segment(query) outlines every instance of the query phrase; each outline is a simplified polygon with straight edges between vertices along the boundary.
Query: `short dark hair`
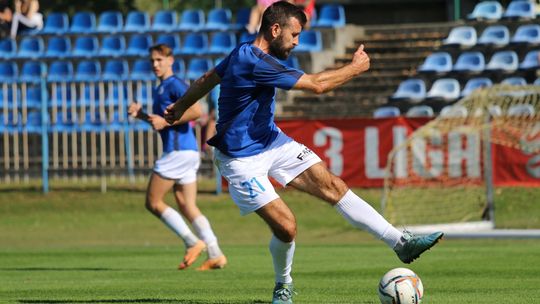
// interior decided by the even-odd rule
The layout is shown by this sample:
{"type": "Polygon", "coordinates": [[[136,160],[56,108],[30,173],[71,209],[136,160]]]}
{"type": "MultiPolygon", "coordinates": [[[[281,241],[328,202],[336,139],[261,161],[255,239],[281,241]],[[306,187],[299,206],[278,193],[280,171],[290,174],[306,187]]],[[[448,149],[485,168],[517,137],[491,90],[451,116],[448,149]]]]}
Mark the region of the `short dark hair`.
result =
{"type": "Polygon", "coordinates": [[[307,17],[301,8],[295,5],[285,1],[280,1],[274,3],[265,10],[263,14],[261,23],[260,32],[263,33],[269,30],[273,24],[278,23],[280,27],[285,27],[288,23],[290,18],[293,17],[297,19],[300,23],[303,29],[307,21],[307,17]]]}
{"type": "Polygon", "coordinates": [[[156,52],[157,52],[166,57],[172,57],[173,55],[172,49],[167,45],[165,44],[158,44],[151,46],[149,49],[149,53],[156,52]]]}

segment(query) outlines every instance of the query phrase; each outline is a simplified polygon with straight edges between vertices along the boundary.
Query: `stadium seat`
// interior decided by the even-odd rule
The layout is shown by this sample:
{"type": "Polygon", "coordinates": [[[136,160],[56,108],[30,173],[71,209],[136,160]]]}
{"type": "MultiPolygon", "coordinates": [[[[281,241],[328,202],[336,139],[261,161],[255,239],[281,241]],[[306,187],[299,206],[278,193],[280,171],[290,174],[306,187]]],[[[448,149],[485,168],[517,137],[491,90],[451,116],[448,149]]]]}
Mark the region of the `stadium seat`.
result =
{"type": "Polygon", "coordinates": [[[176,30],[178,24],[176,11],[172,10],[160,10],[155,13],[154,16],[152,25],[151,30],[158,32],[170,32],[176,30]]]}
{"type": "Polygon", "coordinates": [[[298,57],[294,55],[289,55],[286,60],[280,60],[281,63],[286,66],[291,68],[298,69],[299,71],[300,67],[301,69],[298,57]]]}
{"type": "Polygon", "coordinates": [[[29,58],[34,59],[41,58],[43,54],[44,50],[44,43],[42,38],[38,36],[27,36],[22,38],[19,45],[17,56],[17,58],[29,58]]]}
{"type": "MultiPolygon", "coordinates": [[[[18,87],[15,91],[11,86],[0,86],[0,109],[4,108],[7,109],[20,108],[22,107],[20,90],[18,87]],[[16,95],[13,93],[16,92],[16,95]]],[[[0,111],[0,115],[2,115],[2,111],[0,111]]]]}
{"type": "Polygon", "coordinates": [[[452,71],[452,58],[449,53],[445,52],[436,52],[429,55],[425,60],[423,64],[419,67],[418,71],[426,73],[434,73],[443,74],[452,71]]]}
{"type": "Polygon", "coordinates": [[[47,44],[47,48],[44,55],[45,58],[58,58],[60,59],[71,56],[71,43],[67,36],[54,36],[49,39],[47,44]]]}
{"type": "Polygon", "coordinates": [[[402,101],[419,102],[425,99],[426,95],[426,89],[425,82],[421,79],[411,78],[413,79],[408,79],[400,83],[397,89],[394,94],[390,98],[390,100],[395,101],[402,101]]]}
{"type": "Polygon", "coordinates": [[[37,109],[41,108],[42,97],[41,90],[41,86],[39,85],[27,85],[26,88],[25,96],[27,109],[37,109]]]}
{"type": "Polygon", "coordinates": [[[86,34],[95,32],[96,28],[96,18],[94,12],[77,12],[72,18],[71,25],[68,33],[75,34],[86,34]]]}
{"type": "Polygon", "coordinates": [[[21,127],[21,123],[22,121],[20,112],[14,115],[13,111],[9,111],[8,110],[7,115],[0,114],[0,133],[5,133],[3,132],[12,133],[20,131],[21,127]]]}
{"type": "Polygon", "coordinates": [[[103,33],[114,34],[122,31],[124,26],[123,21],[123,17],[120,11],[105,11],[100,14],[98,24],[96,30],[99,33],[103,33]]]}
{"type": "Polygon", "coordinates": [[[469,95],[474,91],[477,89],[492,86],[493,84],[492,80],[486,77],[480,77],[476,78],[472,78],[467,81],[462,91],[461,92],[460,97],[464,97],[469,95]]]}
{"type": "Polygon", "coordinates": [[[191,55],[194,54],[206,54],[208,51],[208,37],[206,33],[189,33],[185,38],[182,46],[180,50],[181,54],[191,55]]]}
{"type": "Polygon", "coordinates": [[[515,0],[510,2],[506,10],[503,15],[503,18],[512,19],[534,19],[536,16],[534,3],[529,1],[519,0],[515,0]]]}
{"type": "Polygon", "coordinates": [[[504,9],[503,8],[499,1],[484,1],[476,4],[474,8],[472,13],[467,16],[468,19],[473,20],[477,20],[496,21],[502,18],[504,9]]]}
{"type": "Polygon", "coordinates": [[[257,34],[251,34],[247,32],[242,32],[240,35],[239,42],[237,43],[243,43],[252,41],[256,38],[257,34]]]}
{"type": "Polygon", "coordinates": [[[535,110],[533,105],[529,104],[516,104],[509,107],[507,113],[508,116],[534,116],[536,111],[535,110]]]}
{"type": "Polygon", "coordinates": [[[204,27],[205,21],[205,16],[203,11],[199,9],[187,9],[182,12],[180,23],[177,30],[191,32],[200,30],[204,27]]]}
{"type": "Polygon", "coordinates": [[[94,82],[90,82],[88,83],[82,84],[80,88],[83,91],[79,93],[77,97],[76,104],[78,108],[88,107],[92,105],[97,105],[99,102],[100,96],[98,83],[94,82]]]}
{"type": "Polygon", "coordinates": [[[484,71],[485,67],[485,60],[484,55],[480,52],[472,51],[474,52],[465,52],[461,54],[457,59],[453,67],[453,71],[461,73],[480,73],[484,71]]]}
{"type": "Polygon", "coordinates": [[[16,63],[12,61],[0,61],[0,83],[9,83],[14,82],[18,80],[18,67],[16,63]]]}
{"type": "Polygon", "coordinates": [[[407,110],[406,115],[404,116],[413,118],[420,117],[432,117],[434,116],[434,112],[432,108],[430,106],[426,105],[416,105],[407,110]]]}
{"type": "Polygon", "coordinates": [[[471,26],[459,26],[452,29],[449,34],[447,38],[443,40],[443,45],[448,46],[456,46],[464,48],[469,48],[477,44],[477,34],[475,28],[471,26]]]}
{"type": "Polygon", "coordinates": [[[173,73],[178,77],[184,79],[185,77],[186,72],[186,68],[184,60],[180,58],[176,59],[175,60],[172,67],[173,69],[173,73]]]}
{"type": "Polygon", "coordinates": [[[140,81],[155,80],[155,76],[153,72],[152,65],[150,61],[146,59],[137,59],[133,64],[130,75],[130,79],[133,80],[140,81]]]}
{"type": "Polygon", "coordinates": [[[129,40],[126,52],[125,54],[128,56],[135,56],[142,57],[148,55],[148,50],[153,44],[152,40],[152,36],[148,34],[135,34],[130,37],[129,40]]]}
{"type": "Polygon", "coordinates": [[[17,52],[17,45],[15,40],[10,38],[0,39],[0,59],[7,60],[12,58],[16,56],[17,52]]]}
{"type": "Polygon", "coordinates": [[[199,78],[205,73],[213,67],[212,65],[212,61],[210,59],[206,58],[192,58],[189,62],[186,72],[186,79],[191,80],[189,81],[195,80],[199,78]]]}
{"type": "Polygon", "coordinates": [[[249,24],[249,20],[251,12],[251,8],[249,7],[244,7],[237,10],[235,16],[235,20],[231,27],[232,30],[240,31],[245,29],[247,24],[249,24]]]}
{"type": "Polygon", "coordinates": [[[430,89],[425,96],[429,99],[443,100],[447,102],[453,101],[459,98],[461,89],[459,82],[455,79],[451,78],[442,78],[434,81],[430,89]]]}
{"type": "Polygon", "coordinates": [[[126,18],[126,22],[124,28],[124,32],[137,32],[142,33],[146,32],[150,30],[150,21],[149,16],[146,12],[136,11],[130,11],[126,18]]]}
{"type": "Polygon", "coordinates": [[[519,65],[519,61],[516,52],[512,51],[500,51],[493,54],[493,55],[487,65],[485,70],[493,71],[512,72],[516,71],[519,65]]]}
{"type": "Polygon", "coordinates": [[[127,80],[129,75],[129,70],[128,63],[124,60],[120,60],[112,59],[106,61],[103,71],[102,78],[105,81],[120,81],[127,80]]]}
{"type": "Polygon", "coordinates": [[[223,31],[231,29],[231,24],[232,14],[230,9],[224,8],[216,8],[209,11],[206,23],[203,29],[210,31],[223,31]]]}
{"type": "Polygon", "coordinates": [[[227,54],[235,48],[237,44],[236,40],[236,36],[231,32],[216,32],[211,36],[210,44],[208,52],[211,54],[227,54]]]}
{"type": "Polygon", "coordinates": [[[39,33],[47,35],[62,35],[66,33],[69,29],[69,19],[67,13],[55,12],[47,14],[45,21],[44,26],[39,33]]]}
{"type": "Polygon", "coordinates": [[[96,82],[100,80],[101,76],[101,66],[99,61],[93,60],[81,60],[77,65],[75,75],[75,81],[79,81],[96,82]]]}
{"type": "Polygon", "coordinates": [[[535,80],[533,83],[533,85],[538,85],[536,86],[540,85],[540,77],[536,79],[535,80]]]}
{"type": "Polygon", "coordinates": [[[99,56],[104,57],[119,57],[125,54],[126,44],[124,36],[120,35],[107,35],[102,38],[101,48],[99,50],[99,56]]]}
{"type": "Polygon", "coordinates": [[[156,44],[164,44],[168,46],[172,49],[174,55],[177,55],[181,53],[181,44],[180,39],[178,34],[174,34],[170,33],[172,34],[162,34],[158,36],[156,40],[156,44]]]}
{"type": "Polygon", "coordinates": [[[300,33],[299,38],[299,42],[297,46],[292,50],[295,52],[319,52],[323,50],[322,36],[320,31],[314,30],[305,30],[300,33]]]}
{"type": "Polygon", "coordinates": [[[510,33],[507,27],[503,25],[493,25],[486,28],[482,33],[478,40],[477,44],[483,46],[499,47],[503,47],[509,44],[510,40],[510,33]]]}
{"type": "Polygon", "coordinates": [[[52,82],[58,82],[69,81],[73,79],[73,64],[69,61],[54,61],[50,64],[47,76],[47,81],[52,82]]]}
{"type": "Polygon", "coordinates": [[[72,57],[79,58],[83,57],[88,58],[92,57],[97,55],[99,50],[99,42],[95,36],[80,36],[76,38],[74,46],[71,55],[72,57]]]}
{"type": "Polygon", "coordinates": [[[527,82],[525,78],[519,76],[515,76],[513,77],[508,77],[501,81],[501,84],[513,85],[518,86],[523,85],[527,85],[527,82]]]}
{"type": "Polygon", "coordinates": [[[39,111],[31,111],[27,113],[27,117],[26,122],[22,125],[23,130],[29,133],[41,133],[42,129],[42,113],[39,111]]]}
{"type": "Polygon", "coordinates": [[[463,118],[468,116],[468,111],[466,107],[462,105],[449,105],[442,108],[440,113],[440,117],[449,118],[463,118]]]}
{"type": "Polygon", "coordinates": [[[25,61],[21,69],[20,77],[20,81],[25,82],[40,82],[42,75],[45,75],[47,71],[46,65],[41,62],[37,61],[25,61]]]}
{"type": "Polygon", "coordinates": [[[373,113],[373,118],[382,118],[397,117],[401,115],[399,108],[398,108],[394,106],[386,106],[384,107],[380,107],[376,109],[373,113]]]}
{"type": "Polygon", "coordinates": [[[540,50],[531,50],[526,54],[524,59],[519,65],[519,69],[524,70],[535,69],[539,69],[540,67],[540,50]]]}
{"type": "Polygon", "coordinates": [[[518,27],[510,42],[514,44],[519,44],[536,45],[540,44],[540,25],[536,24],[525,24],[527,25],[522,25],[518,27]]]}
{"type": "Polygon", "coordinates": [[[330,27],[334,28],[341,27],[345,26],[346,22],[345,11],[343,6],[339,4],[324,4],[320,9],[320,10],[316,24],[313,24],[314,27],[330,27]]]}

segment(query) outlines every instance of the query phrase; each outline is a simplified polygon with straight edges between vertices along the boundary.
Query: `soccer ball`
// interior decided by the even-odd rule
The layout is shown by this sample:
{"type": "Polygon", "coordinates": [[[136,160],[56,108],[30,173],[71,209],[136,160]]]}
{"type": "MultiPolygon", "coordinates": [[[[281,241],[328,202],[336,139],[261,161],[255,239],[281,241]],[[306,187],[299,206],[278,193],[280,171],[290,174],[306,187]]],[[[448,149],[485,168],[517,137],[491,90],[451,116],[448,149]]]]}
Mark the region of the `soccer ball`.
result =
{"type": "Polygon", "coordinates": [[[387,272],[380,280],[378,291],[379,297],[382,304],[417,304],[421,302],[423,295],[423,285],[420,279],[412,270],[405,268],[396,268],[387,272]]]}

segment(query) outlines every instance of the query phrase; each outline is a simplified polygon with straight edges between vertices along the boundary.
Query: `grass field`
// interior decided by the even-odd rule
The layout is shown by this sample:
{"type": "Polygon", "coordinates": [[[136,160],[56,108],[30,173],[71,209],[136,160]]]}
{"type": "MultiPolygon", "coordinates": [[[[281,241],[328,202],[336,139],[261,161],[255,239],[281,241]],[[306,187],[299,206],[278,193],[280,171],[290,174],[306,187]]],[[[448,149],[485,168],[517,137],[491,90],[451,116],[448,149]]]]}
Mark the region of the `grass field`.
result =
{"type": "MultiPolygon", "coordinates": [[[[0,303],[260,303],[269,303],[273,281],[273,272],[267,247],[270,235],[267,227],[254,215],[242,217],[228,196],[200,195],[199,204],[211,221],[230,263],[224,270],[200,273],[194,270],[178,271],[176,267],[184,250],[179,240],[143,208],[144,184],[111,188],[107,194],[98,193],[97,188],[70,187],[43,195],[31,189],[14,190],[3,184],[0,189],[0,303]]],[[[377,284],[380,277],[391,268],[404,266],[384,244],[365,233],[354,230],[330,207],[305,195],[292,191],[283,191],[283,196],[297,215],[298,235],[293,275],[298,293],[294,303],[378,303],[377,284]]],[[[445,240],[410,266],[422,278],[425,289],[424,303],[540,303],[540,257],[540,240],[455,240],[445,240]]],[[[503,226],[520,221],[519,216],[538,218],[540,214],[538,204],[526,203],[532,207],[516,216],[510,214],[512,208],[501,206],[503,226]]],[[[358,190],[360,194],[372,202],[378,202],[379,191],[358,190]]]]}

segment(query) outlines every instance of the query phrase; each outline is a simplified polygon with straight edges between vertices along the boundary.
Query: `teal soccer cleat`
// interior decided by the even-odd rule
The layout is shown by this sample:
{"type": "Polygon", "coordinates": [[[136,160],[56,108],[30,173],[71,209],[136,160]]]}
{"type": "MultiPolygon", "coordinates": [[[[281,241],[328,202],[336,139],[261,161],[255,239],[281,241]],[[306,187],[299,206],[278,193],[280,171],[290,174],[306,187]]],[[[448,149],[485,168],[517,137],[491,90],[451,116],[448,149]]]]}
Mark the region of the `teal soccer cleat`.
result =
{"type": "Polygon", "coordinates": [[[276,283],[276,285],[274,289],[273,294],[272,304],[293,304],[292,299],[294,292],[292,283],[276,283]]]}
{"type": "Polygon", "coordinates": [[[441,232],[432,233],[432,234],[424,236],[416,236],[409,232],[405,230],[402,240],[403,242],[398,243],[394,249],[400,260],[404,263],[409,264],[421,255],[425,251],[432,247],[443,237],[443,233],[441,232]]]}

